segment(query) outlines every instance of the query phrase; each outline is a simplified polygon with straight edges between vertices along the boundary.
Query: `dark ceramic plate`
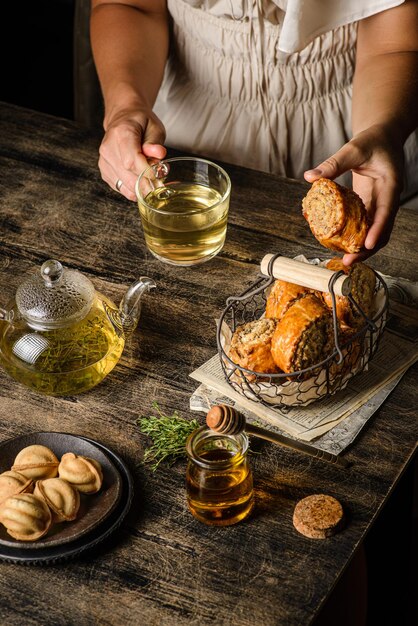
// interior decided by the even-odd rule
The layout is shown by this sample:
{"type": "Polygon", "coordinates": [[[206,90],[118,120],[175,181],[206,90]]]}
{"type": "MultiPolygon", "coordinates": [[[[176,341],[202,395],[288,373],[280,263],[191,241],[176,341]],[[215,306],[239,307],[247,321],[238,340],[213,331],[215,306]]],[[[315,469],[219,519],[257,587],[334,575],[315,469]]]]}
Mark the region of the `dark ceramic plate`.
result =
{"type": "Polygon", "coordinates": [[[113,464],[105,454],[94,444],[79,437],[62,433],[36,433],[7,440],[0,445],[0,473],[10,469],[18,453],[27,446],[36,444],[46,446],[51,449],[59,459],[67,452],[73,452],[78,455],[86,456],[99,461],[103,472],[103,483],[99,492],[91,495],[80,494],[80,508],[74,521],[54,524],[45,536],[35,541],[19,541],[8,534],[4,526],[0,524],[0,545],[33,550],[50,546],[57,546],[79,538],[99,524],[111,513],[119,501],[121,494],[121,477],[113,464]]]}
{"type": "MultiPolygon", "coordinates": [[[[112,451],[96,441],[81,437],[75,437],[91,444],[103,452],[114,465],[121,478],[121,495],[120,500],[115,509],[100,523],[89,532],[70,542],[55,546],[50,546],[34,549],[21,549],[22,542],[16,542],[13,547],[0,545],[0,560],[28,565],[43,565],[54,564],[74,558],[87,550],[91,550],[110,536],[121,524],[129,511],[133,497],[133,480],[128,468],[121,458],[112,451]]],[[[48,435],[54,433],[36,433],[48,435]]],[[[73,437],[75,435],[67,435],[73,437]]]]}
{"type": "Polygon", "coordinates": [[[33,550],[61,545],[78,539],[96,527],[110,515],[117,505],[121,497],[122,485],[121,475],[109,457],[100,449],[96,443],[74,435],[62,433],[44,432],[46,433],[35,433],[8,440],[0,444],[0,473],[10,469],[16,456],[20,450],[29,445],[44,445],[51,449],[59,459],[65,452],[71,452],[95,459],[100,463],[103,473],[103,485],[97,494],[90,495],[80,494],[80,507],[77,517],[74,521],[54,524],[45,536],[33,542],[19,541],[10,536],[3,525],[0,525],[0,546],[16,547],[33,550]]]}

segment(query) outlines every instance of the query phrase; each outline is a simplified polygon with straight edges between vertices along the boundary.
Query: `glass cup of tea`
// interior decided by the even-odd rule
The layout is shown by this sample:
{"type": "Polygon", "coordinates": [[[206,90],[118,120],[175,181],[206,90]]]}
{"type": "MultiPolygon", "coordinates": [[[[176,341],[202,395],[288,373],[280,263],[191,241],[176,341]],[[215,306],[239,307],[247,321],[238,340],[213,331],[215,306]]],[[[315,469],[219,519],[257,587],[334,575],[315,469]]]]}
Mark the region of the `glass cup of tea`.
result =
{"type": "Polygon", "coordinates": [[[161,161],[147,168],[138,178],[135,189],[146,243],[149,250],[157,258],[166,263],[181,266],[189,266],[209,260],[219,253],[225,242],[231,187],[230,178],[223,168],[205,159],[190,157],[178,157],[161,161]]]}

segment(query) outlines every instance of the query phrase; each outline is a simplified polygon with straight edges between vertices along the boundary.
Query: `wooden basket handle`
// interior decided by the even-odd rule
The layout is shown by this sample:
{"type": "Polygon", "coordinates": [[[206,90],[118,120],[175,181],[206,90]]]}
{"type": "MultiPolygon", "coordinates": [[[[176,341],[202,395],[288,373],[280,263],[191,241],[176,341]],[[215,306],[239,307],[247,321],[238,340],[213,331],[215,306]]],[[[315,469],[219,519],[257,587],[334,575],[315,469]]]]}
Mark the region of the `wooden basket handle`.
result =
{"type": "MultiPolygon", "coordinates": [[[[329,282],[331,277],[336,273],[326,268],[285,257],[279,256],[274,261],[272,268],[272,273],[274,278],[297,284],[312,289],[324,292],[329,292],[329,282]]],[[[334,284],[334,291],[335,295],[342,295],[346,296],[350,293],[351,283],[349,276],[344,275],[337,278],[334,284]]],[[[274,254],[266,254],[261,261],[261,273],[269,277],[269,264],[274,254]]]]}

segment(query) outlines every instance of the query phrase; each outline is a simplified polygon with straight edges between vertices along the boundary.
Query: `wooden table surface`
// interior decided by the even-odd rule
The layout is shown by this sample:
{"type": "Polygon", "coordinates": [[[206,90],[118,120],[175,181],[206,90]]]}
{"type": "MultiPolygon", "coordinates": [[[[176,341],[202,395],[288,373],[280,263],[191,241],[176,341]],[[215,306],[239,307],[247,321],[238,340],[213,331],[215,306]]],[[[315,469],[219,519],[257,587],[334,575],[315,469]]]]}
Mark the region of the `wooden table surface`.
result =
{"type": "MultiPolygon", "coordinates": [[[[100,291],[119,303],[127,285],[143,274],[152,277],[159,287],[145,298],[140,325],[117,367],[97,388],[75,397],[53,398],[35,394],[0,371],[0,441],[37,431],[57,431],[90,437],[115,451],[131,469],[135,487],[132,509],[120,528],[102,544],[65,563],[36,566],[0,563],[0,623],[17,625],[100,624],[146,625],[310,625],[350,561],[415,452],[417,431],[414,413],[418,395],[412,383],[418,369],[412,367],[344,456],[354,462],[348,471],[266,442],[252,458],[257,504],[251,519],[230,528],[213,528],[197,522],[188,511],[185,498],[185,461],[153,473],[140,462],[149,442],[135,422],[141,414],[149,414],[154,399],[167,414],[177,409],[184,418],[197,417],[189,411],[189,397],[197,386],[188,374],[216,352],[215,321],[229,295],[238,293],[256,278],[261,257],[267,252],[313,256],[323,253],[301,215],[301,199],[308,188],[304,183],[226,165],[233,183],[227,241],[218,258],[195,268],[177,268],[160,263],[146,250],[136,206],[109,189],[101,180],[97,167],[98,138],[67,121],[8,105],[0,105],[0,307],[12,296],[23,276],[49,258],[59,258],[65,265],[83,271],[100,291]],[[292,524],[293,509],[298,499],[317,492],[338,497],[349,515],[346,530],[325,541],[310,540],[297,533],[292,524]]],[[[417,212],[401,208],[390,244],[370,260],[371,265],[385,273],[416,279],[418,248],[413,242],[417,228],[417,212]]]]}

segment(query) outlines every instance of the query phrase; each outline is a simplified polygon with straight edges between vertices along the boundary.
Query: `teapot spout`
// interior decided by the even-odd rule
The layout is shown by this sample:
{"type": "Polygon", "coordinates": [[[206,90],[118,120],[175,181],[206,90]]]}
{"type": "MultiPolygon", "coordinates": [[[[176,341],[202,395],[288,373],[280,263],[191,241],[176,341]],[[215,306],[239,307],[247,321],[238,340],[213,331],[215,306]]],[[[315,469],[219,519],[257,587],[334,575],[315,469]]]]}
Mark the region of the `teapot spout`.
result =
{"type": "Polygon", "coordinates": [[[121,321],[125,337],[131,334],[137,326],[140,317],[141,309],[141,299],[143,294],[156,287],[155,282],[150,278],[144,276],[130,286],[124,296],[119,306],[121,321]]]}

